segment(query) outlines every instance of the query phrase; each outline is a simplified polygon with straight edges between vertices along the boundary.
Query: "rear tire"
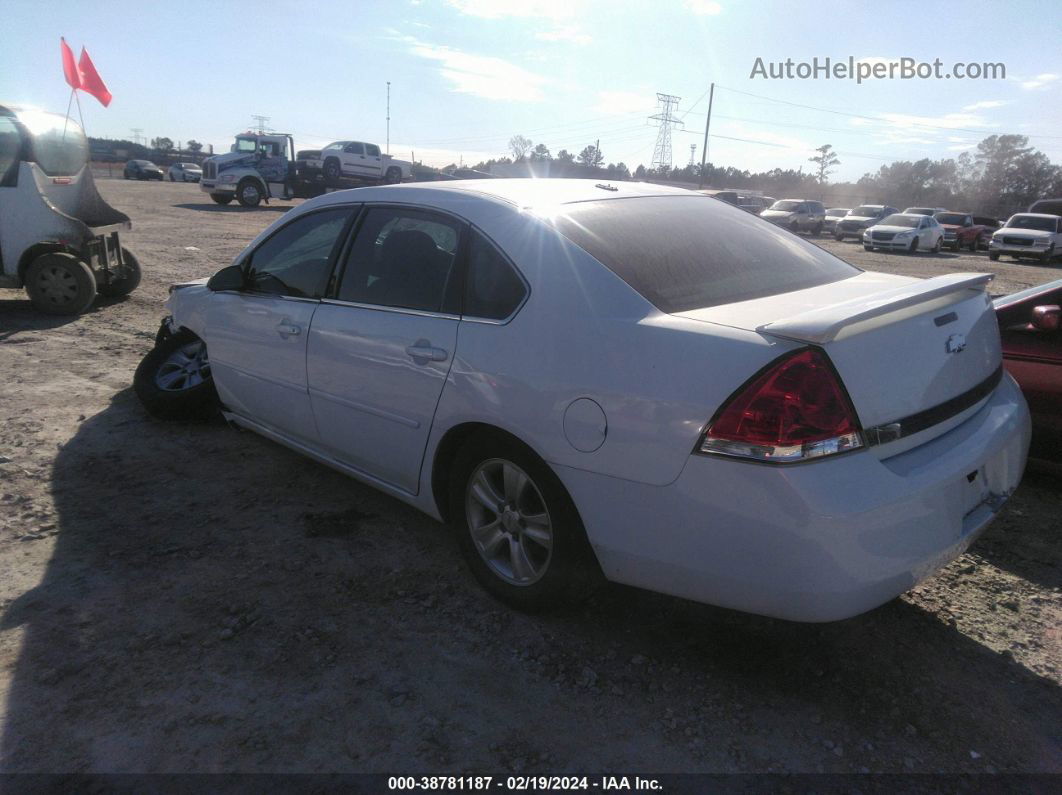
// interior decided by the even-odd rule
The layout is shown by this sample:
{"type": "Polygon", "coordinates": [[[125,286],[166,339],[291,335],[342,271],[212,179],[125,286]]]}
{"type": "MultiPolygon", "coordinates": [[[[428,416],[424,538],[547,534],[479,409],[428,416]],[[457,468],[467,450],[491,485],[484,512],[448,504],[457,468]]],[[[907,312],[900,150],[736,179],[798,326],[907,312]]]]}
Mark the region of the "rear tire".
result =
{"type": "Polygon", "coordinates": [[[205,343],[191,332],[182,331],[162,339],[144,358],[136,369],[133,381],[136,394],[148,412],[156,418],[167,420],[207,420],[217,412],[218,398],[210,369],[205,343]]]}
{"type": "Polygon", "coordinates": [[[263,196],[261,189],[255,180],[250,178],[244,178],[237,186],[236,194],[238,202],[243,206],[249,208],[254,208],[258,207],[262,200],[263,196]]]}
{"type": "Polygon", "coordinates": [[[576,507],[554,472],[528,448],[508,437],[492,433],[477,434],[464,445],[452,465],[449,499],[451,523],[464,559],[483,588],[498,599],[518,609],[534,612],[580,601],[603,581],[576,507]]]}
{"type": "Polygon", "coordinates": [[[25,277],[25,289],[34,306],[38,311],[55,315],[77,315],[87,310],[95,298],[97,290],[96,280],[91,268],[84,262],[71,254],[54,252],[39,256],[28,268],[25,277]]]}
{"type": "Polygon", "coordinates": [[[402,173],[400,168],[392,167],[387,169],[384,180],[385,184],[399,184],[402,180],[402,173]]]}
{"type": "Polygon", "coordinates": [[[124,278],[113,280],[107,284],[98,285],[97,289],[99,294],[106,297],[119,297],[127,295],[134,291],[140,284],[142,275],[139,260],[126,248],[122,246],[122,254],[127,267],[127,274],[124,278]]]}
{"type": "Polygon", "coordinates": [[[211,193],[210,196],[214,202],[220,205],[227,205],[231,203],[234,197],[229,194],[211,193]]]}

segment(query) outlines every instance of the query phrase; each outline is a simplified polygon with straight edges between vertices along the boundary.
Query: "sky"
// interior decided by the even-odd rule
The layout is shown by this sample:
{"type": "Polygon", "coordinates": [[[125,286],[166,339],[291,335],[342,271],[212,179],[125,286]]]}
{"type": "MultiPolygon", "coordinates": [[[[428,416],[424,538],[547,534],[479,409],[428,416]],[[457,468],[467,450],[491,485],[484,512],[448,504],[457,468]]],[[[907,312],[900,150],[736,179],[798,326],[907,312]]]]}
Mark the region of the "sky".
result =
{"type": "Polygon", "coordinates": [[[77,54],[85,46],[115,99],[107,109],[87,94],[79,97],[89,135],[131,139],[131,128],[183,142],[192,138],[226,152],[234,135],[251,127],[253,113],[270,117],[269,127],[294,134],[296,148],[315,148],[343,138],[387,144],[387,84],[390,80],[390,152],[437,166],[507,155],[509,138],[518,133],[551,149],[576,153],[599,140],[604,161],[651,165],[658,134],[658,92],[679,97],[671,138],[674,165],[701,159],[710,83],[715,83],[708,160],[716,165],[755,170],[808,167],[815,147],[831,143],[841,160],[832,180],[856,179],[893,160],[955,157],[990,134],[1020,133],[1058,164],[1062,156],[1062,2],[979,2],[801,3],[725,0],[391,0],[214,2],[167,4],[95,0],[39,2],[4,0],[0,21],[0,100],[65,112],[69,95],[60,64],[59,39],[64,35],[77,54]],[[1003,63],[1006,79],[798,79],[766,79],[752,74],[756,64],[817,59],[884,64],[905,57],[928,63],[940,58],[943,74],[957,64],[1003,63]]]}

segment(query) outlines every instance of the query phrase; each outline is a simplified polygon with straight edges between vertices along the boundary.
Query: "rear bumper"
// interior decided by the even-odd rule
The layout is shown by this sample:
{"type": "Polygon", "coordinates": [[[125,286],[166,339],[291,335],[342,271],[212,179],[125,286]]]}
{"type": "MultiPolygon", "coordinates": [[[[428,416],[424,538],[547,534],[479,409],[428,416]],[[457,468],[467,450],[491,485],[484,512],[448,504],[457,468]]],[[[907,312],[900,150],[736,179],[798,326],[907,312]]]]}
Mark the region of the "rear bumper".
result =
{"type": "Polygon", "coordinates": [[[611,580],[739,610],[799,621],[839,620],[865,612],[901,594],[962,553],[994,518],[1021,479],[1029,447],[1030,427],[1027,405],[1013,380],[1007,376],[978,412],[949,432],[912,450],[883,459],[880,447],[787,468],[693,455],[676,481],[665,487],[647,486],[565,467],[556,468],[578,507],[605,575],[611,580]]]}

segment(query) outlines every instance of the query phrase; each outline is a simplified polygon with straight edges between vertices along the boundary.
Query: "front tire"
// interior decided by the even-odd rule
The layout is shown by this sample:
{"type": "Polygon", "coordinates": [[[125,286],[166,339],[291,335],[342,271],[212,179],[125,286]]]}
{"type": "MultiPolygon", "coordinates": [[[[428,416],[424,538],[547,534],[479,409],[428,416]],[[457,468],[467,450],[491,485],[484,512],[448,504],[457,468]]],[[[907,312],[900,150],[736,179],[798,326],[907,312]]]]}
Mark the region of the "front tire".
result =
{"type": "Polygon", "coordinates": [[[1040,255],[1040,261],[1042,264],[1046,264],[1050,262],[1054,255],[1054,245],[1051,245],[1047,250],[1040,255]]]}
{"type": "MultiPolygon", "coordinates": [[[[942,247],[942,238],[938,237],[931,251],[932,253],[937,254],[941,253],[942,247]]],[[[958,251],[958,245],[956,245],[956,251],[958,251]]]]}
{"type": "Polygon", "coordinates": [[[815,237],[821,234],[823,230],[823,223],[820,222],[813,227],[812,233],[815,237]]]}
{"type": "Polygon", "coordinates": [[[238,184],[236,192],[237,200],[243,207],[254,208],[258,207],[262,200],[263,196],[261,189],[258,184],[254,179],[246,178],[238,184]]]}
{"type": "Polygon", "coordinates": [[[87,310],[95,298],[97,290],[96,280],[91,268],[84,262],[71,254],[54,252],[39,256],[28,268],[25,277],[25,289],[34,306],[38,311],[55,315],[77,315],[87,310]]]}
{"type": "Polygon", "coordinates": [[[915,255],[918,251],[918,241],[917,237],[912,240],[911,244],[907,251],[908,255],[915,255]]]}
{"type": "Polygon", "coordinates": [[[125,277],[114,280],[106,284],[98,285],[97,289],[100,295],[107,297],[119,297],[127,295],[134,291],[140,284],[142,274],[139,260],[126,248],[122,246],[122,257],[126,264],[127,273],[125,277]]]}
{"type": "Polygon", "coordinates": [[[207,420],[217,412],[218,399],[211,372],[205,343],[191,332],[183,331],[164,338],[142,360],[134,373],[134,390],[145,408],[154,417],[166,420],[207,420]]]}
{"type": "Polygon", "coordinates": [[[210,196],[214,202],[220,205],[227,205],[231,203],[234,197],[230,194],[211,193],[210,196]]]}
{"type": "Polygon", "coordinates": [[[601,576],[574,503],[553,471],[531,451],[511,438],[487,433],[473,437],[459,452],[453,466],[449,501],[451,520],[463,556],[478,582],[492,595],[517,609],[532,612],[580,601],[600,582],[601,576]]]}
{"type": "Polygon", "coordinates": [[[869,252],[873,251],[873,247],[869,245],[864,244],[863,246],[864,250],[869,252]]]}
{"type": "Polygon", "coordinates": [[[834,236],[835,241],[840,242],[844,241],[844,235],[835,233],[834,236]]]}
{"type": "Polygon", "coordinates": [[[339,184],[341,176],[341,166],[339,160],[334,158],[329,158],[324,164],[323,169],[323,173],[326,185],[333,188],[339,184]]]}
{"type": "Polygon", "coordinates": [[[998,261],[1000,258],[1000,252],[994,252],[990,251],[988,255],[991,261],[998,261]]]}

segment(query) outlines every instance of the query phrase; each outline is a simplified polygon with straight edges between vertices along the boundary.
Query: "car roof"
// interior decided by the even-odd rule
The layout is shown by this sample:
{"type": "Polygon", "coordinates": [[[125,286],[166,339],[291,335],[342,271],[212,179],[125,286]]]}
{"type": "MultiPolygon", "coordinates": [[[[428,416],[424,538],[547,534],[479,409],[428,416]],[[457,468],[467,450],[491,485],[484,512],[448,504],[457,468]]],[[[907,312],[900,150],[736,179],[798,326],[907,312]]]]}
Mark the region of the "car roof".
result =
{"type": "Polygon", "coordinates": [[[444,203],[446,199],[476,197],[525,209],[582,202],[655,196],[683,196],[695,198],[704,196],[697,192],[675,187],[636,182],[583,179],[558,179],[505,178],[490,180],[476,179],[417,183],[360,188],[330,193],[311,201],[317,206],[354,200],[381,201],[395,200],[412,201],[436,200],[444,203]]]}
{"type": "Polygon", "coordinates": [[[894,213],[887,217],[891,218],[898,216],[915,219],[919,219],[933,217],[917,213],[894,213]]]}
{"type": "Polygon", "coordinates": [[[1023,212],[1021,213],[1015,213],[1010,217],[1019,217],[1017,216],[1026,217],[1050,219],[1057,219],[1059,216],[1053,214],[1041,213],[1033,213],[1023,212]]]}

